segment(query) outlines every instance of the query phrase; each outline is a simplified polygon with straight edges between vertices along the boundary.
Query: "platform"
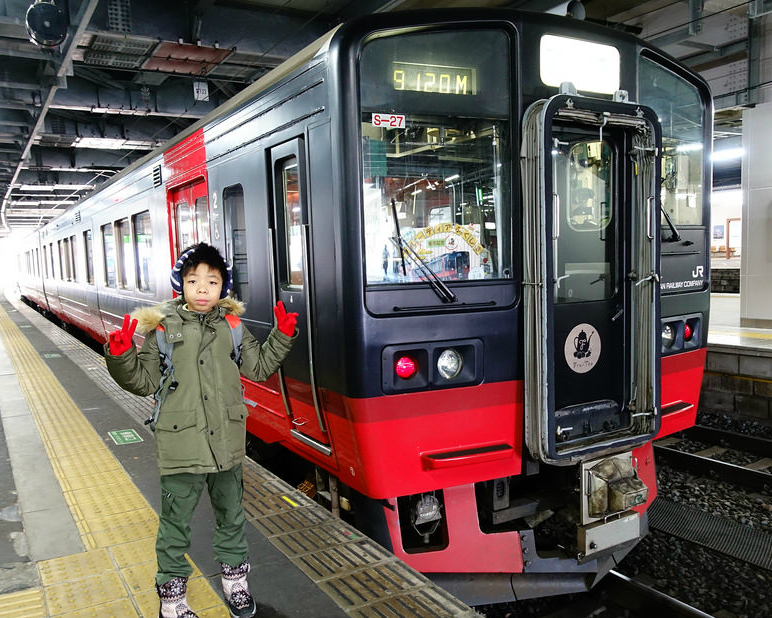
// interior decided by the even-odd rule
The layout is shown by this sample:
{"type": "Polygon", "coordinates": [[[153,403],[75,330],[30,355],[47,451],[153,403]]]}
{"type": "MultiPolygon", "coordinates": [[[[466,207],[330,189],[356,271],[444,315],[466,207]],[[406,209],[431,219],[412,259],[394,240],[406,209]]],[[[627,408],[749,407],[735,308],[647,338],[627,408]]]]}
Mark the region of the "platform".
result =
{"type": "MultiPolygon", "coordinates": [[[[157,617],[158,601],[153,585],[156,568],[154,546],[160,495],[152,434],[143,426],[151,401],[126,394],[109,377],[102,357],[17,300],[0,298],[0,404],[0,533],[0,618],[157,617]]],[[[247,533],[253,569],[248,579],[262,618],[421,617],[470,617],[479,615],[365,536],[252,461],[246,460],[244,470],[247,533]]],[[[203,496],[193,520],[190,559],[195,571],[189,582],[189,603],[201,618],[228,617],[221,595],[218,566],[210,549],[214,518],[208,501],[203,496]]]]}
{"type": "MultiPolygon", "coordinates": [[[[708,337],[708,348],[730,347],[745,348],[772,351],[772,329],[741,327],[740,322],[740,294],[711,294],[711,295],[710,318],[708,337]]],[[[769,315],[772,317],[772,307],[769,315]]]]}

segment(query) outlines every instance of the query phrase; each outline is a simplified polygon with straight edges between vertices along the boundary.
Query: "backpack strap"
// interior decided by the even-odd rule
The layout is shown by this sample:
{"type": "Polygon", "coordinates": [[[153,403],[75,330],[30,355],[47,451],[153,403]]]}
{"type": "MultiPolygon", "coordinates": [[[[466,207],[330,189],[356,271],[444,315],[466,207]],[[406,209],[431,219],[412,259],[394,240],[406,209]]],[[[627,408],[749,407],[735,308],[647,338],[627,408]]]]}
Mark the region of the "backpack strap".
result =
{"type": "Polygon", "coordinates": [[[172,356],[173,344],[167,341],[164,327],[160,325],[156,327],[156,338],[159,350],[159,357],[161,376],[158,387],[153,396],[155,402],[152,415],[144,423],[149,425],[151,430],[154,431],[162,403],[170,392],[174,391],[178,387],[178,383],[174,378],[174,370],[172,360],[172,356]]]}
{"type": "Polygon", "coordinates": [[[231,354],[231,357],[239,368],[241,365],[242,360],[241,357],[242,348],[243,328],[242,323],[239,317],[229,313],[224,316],[230,328],[231,338],[232,338],[233,350],[231,354]]]}

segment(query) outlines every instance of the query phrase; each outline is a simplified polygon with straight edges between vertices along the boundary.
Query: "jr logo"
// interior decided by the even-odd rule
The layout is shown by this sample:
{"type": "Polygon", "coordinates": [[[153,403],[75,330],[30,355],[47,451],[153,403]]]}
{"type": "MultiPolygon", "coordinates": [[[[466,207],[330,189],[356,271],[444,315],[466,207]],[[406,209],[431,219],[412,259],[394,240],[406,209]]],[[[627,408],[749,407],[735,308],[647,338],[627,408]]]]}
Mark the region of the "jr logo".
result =
{"type": "Polygon", "coordinates": [[[692,272],[692,277],[695,278],[702,278],[704,275],[704,269],[702,265],[698,265],[692,272]]]}

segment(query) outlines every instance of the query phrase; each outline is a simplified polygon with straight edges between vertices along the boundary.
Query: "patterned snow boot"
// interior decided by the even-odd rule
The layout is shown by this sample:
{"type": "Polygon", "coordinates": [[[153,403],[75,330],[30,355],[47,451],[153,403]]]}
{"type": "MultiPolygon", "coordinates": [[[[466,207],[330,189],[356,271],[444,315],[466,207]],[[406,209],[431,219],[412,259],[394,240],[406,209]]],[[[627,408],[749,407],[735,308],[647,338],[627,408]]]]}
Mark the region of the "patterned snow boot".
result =
{"type": "Polygon", "coordinates": [[[166,583],[161,586],[156,585],[156,590],[160,599],[160,603],[159,618],[198,618],[188,605],[186,600],[187,578],[179,577],[174,577],[166,583]]]}
{"type": "Polygon", "coordinates": [[[251,618],[255,615],[257,610],[255,602],[249,591],[247,579],[247,576],[251,568],[248,560],[235,567],[232,567],[225,563],[221,563],[221,570],[223,591],[225,599],[228,605],[230,613],[233,618],[251,618]]]}

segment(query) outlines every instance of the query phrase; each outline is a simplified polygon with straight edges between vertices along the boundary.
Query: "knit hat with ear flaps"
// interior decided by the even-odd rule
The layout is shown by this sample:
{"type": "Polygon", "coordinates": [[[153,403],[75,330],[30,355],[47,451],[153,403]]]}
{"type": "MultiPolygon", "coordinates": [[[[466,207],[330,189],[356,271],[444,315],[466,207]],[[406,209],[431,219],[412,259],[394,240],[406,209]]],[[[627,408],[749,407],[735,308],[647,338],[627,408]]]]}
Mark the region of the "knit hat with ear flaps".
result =
{"type": "MultiPolygon", "coordinates": [[[[185,251],[177,260],[172,269],[170,276],[171,285],[174,291],[179,295],[183,295],[183,283],[181,273],[188,259],[201,247],[206,247],[205,243],[201,243],[185,251]]],[[[222,290],[220,296],[221,299],[227,297],[230,291],[232,284],[232,266],[224,260],[226,268],[226,278],[223,282],[222,290]]]]}

